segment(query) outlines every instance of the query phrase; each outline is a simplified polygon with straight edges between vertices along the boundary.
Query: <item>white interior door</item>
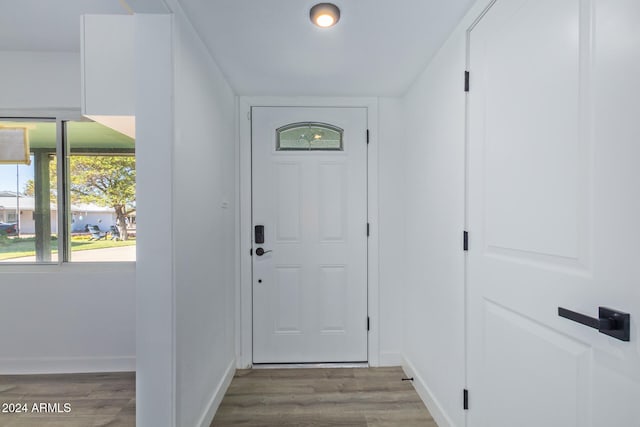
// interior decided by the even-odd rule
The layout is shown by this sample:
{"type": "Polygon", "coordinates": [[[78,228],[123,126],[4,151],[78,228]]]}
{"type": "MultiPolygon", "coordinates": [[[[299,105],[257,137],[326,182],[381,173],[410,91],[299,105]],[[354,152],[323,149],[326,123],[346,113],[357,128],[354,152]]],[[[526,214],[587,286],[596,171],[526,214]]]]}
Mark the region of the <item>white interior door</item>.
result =
{"type": "Polygon", "coordinates": [[[470,32],[470,91],[468,95],[468,223],[470,235],[468,258],[468,349],[469,425],[473,427],[554,426],[563,427],[640,426],[640,350],[637,320],[640,316],[640,254],[638,221],[640,217],[640,109],[637,79],[640,74],[640,1],[628,0],[498,0],[470,32]],[[559,306],[595,318],[601,305],[631,314],[630,342],[624,342],[558,315],[559,306]]]}
{"type": "Polygon", "coordinates": [[[366,108],[327,108],[253,107],[252,113],[252,220],[254,228],[253,261],[253,363],[360,362],[367,361],[367,176],[366,108]],[[263,226],[264,243],[256,233],[256,226],[263,226]]]}

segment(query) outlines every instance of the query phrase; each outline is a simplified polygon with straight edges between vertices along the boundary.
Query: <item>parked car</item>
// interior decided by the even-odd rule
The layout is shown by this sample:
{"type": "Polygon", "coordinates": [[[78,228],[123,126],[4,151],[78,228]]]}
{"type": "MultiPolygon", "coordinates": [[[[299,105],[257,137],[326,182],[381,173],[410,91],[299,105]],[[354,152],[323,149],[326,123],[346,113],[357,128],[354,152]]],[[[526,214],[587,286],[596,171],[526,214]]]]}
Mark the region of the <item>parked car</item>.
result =
{"type": "Polygon", "coordinates": [[[4,223],[0,222],[0,234],[3,234],[9,236],[16,236],[17,234],[17,227],[15,223],[4,223]]]}

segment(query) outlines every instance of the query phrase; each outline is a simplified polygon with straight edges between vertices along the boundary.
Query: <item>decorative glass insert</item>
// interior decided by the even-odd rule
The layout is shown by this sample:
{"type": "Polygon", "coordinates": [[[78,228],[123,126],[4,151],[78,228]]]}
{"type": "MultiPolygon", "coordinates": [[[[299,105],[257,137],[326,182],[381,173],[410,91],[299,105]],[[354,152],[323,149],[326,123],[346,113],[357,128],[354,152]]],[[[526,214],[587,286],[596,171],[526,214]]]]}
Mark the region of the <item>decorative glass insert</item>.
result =
{"type": "Polygon", "coordinates": [[[328,151],[343,151],[343,129],[329,124],[313,122],[301,122],[287,125],[281,127],[276,130],[276,150],[281,151],[306,150],[307,151],[317,150],[328,151]]]}

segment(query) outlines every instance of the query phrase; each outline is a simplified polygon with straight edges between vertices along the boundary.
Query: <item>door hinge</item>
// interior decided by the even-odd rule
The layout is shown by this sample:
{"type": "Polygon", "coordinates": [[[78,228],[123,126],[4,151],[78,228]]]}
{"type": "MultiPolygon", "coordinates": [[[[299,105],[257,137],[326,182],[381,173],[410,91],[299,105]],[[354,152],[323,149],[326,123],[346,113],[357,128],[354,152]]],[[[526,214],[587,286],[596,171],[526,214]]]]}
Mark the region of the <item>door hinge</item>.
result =
{"type": "Polygon", "coordinates": [[[370,133],[368,128],[366,131],[366,143],[369,144],[370,140],[370,133]]]}
{"type": "Polygon", "coordinates": [[[367,331],[370,331],[370,319],[371,318],[367,317],[367,331]]]}
{"type": "Polygon", "coordinates": [[[467,389],[463,389],[463,408],[464,410],[468,410],[469,408],[469,404],[468,406],[469,400],[469,394],[467,389]]]}
{"type": "Polygon", "coordinates": [[[469,235],[468,231],[464,231],[463,234],[463,249],[464,251],[468,251],[469,235]]]}
{"type": "Polygon", "coordinates": [[[368,238],[370,235],[370,223],[367,223],[367,227],[366,232],[368,238]]]}
{"type": "Polygon", "coordinates": [[[253,254],[253,250],[252,247],[249,251],[250,256],[254,255],[253,254]]]}
{"type": "Polygon", "coordinates": [[[470,74],[469,71],[465,71],[464,90],[465,92],[469,92],[470,83],[469,82],[470,78],[470,74]]]}

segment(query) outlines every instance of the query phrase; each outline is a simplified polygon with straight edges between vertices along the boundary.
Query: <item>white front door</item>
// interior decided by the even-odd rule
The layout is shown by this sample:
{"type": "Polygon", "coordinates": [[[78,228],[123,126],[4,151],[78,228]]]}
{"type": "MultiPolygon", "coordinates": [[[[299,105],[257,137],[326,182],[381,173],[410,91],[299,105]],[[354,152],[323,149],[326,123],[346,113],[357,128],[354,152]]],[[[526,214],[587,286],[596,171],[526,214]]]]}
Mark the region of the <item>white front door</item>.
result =
{"type": "Polygon", "coordinates": [[[635,0],[498,0],[470,32],[470,91],[468,95],[468,223],[469,229],[468,276],[468,349],[469,427],[568,427],[640,426],[640,345],[637,322],[640,317],[640,188],[640,91],[636,80],[640,74],[640,2],[635,0]],[[598,319],[600,306],[630,313],[630,342],[622,341],[559,315],[559,307],[598,319]]]}
{"type": "Polygon", "coordinates": [[[367,145],[366,136],[367,110],[363,108],[328,108],[252,107],[252,181],[253,265],[253,363],[367,362],[367,145]]]}

